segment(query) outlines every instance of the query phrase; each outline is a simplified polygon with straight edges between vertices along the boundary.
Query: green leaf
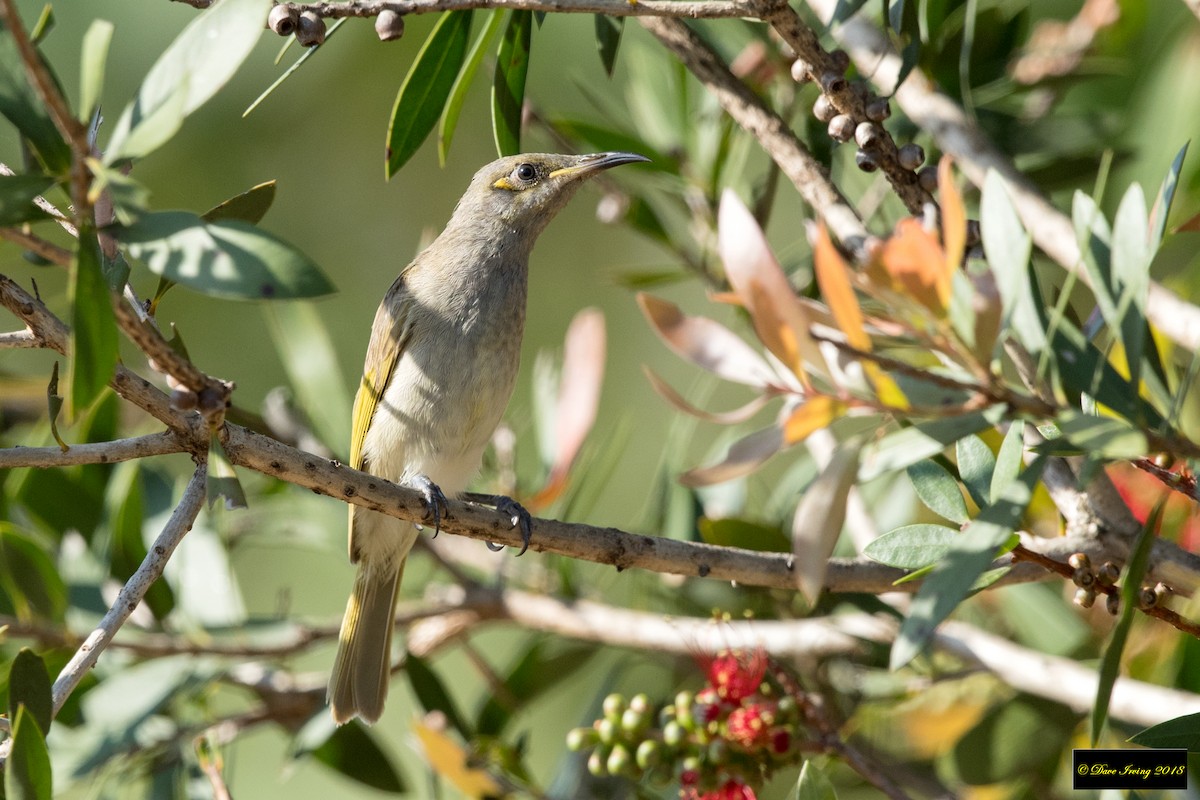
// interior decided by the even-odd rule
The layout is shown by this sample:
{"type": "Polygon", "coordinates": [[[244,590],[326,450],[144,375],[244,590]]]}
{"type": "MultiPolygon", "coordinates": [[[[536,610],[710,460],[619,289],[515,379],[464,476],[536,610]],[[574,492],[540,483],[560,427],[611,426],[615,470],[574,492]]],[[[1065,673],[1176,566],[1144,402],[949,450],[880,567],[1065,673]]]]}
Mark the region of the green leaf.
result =
{"type": "Polygon", "coordinates": [[[514,10],[511,14],[499,47],[492,96],[492,113],[493,133],[498,154],[502,156],[520,153],[521,126],[526,78],[528,73],[532,30],[532,11],[514,10]]]}
{"type": "MultiPolygon", "coordinates": [[[[143,536],[143,520],[147,517],[141,468],[137,462],[125,462],[117,466],[110,479],[105,498],[105,514],[110,532],[110,548],[109,569],[111,577],[124,584],[140,566],[147,554],[143,536]]],[[[167,581],[157,580],[151,584],[145,595],[145,603],[156,619],[162,621],[175,607],[174,593],[167,581]]]]}
{"type": "Polygon", "coordinates": [[[254,225],[259,223],[272,205],[276,194],[276,181],[271,180],[256,185],[250,189],[226,200],[204,213],[201,217],[205,222],[215,222],[221,220],[237,220],[254,225]]]}
{"type": "Polygon", "coordinates": [[[864,447],[858,478],[859,484],[880,476],[903,469],[919,461],[939,454],[948,446],[963,437],[991,427],[1003,415],[1004,409],[998,406],[985,411],[922,422],[887,434],[877,441],[864,447]]]}
{"type": "Polygon", "coordinates": [[[969,785],[979,786],[1044,773],[1058,761],[1077,720],[1077,714],[1062,706],[1039,698],[1020,696],[1010,701],[996,704],[955,744],[951,757],[959,777],[969,785]]]}
{"type": "Polygon", "coordinates": [[[1113,277],[1118,293],[1117,313],[1120,327],[1114,331],[1124,346],[1130,385],[1136,387],[1140,386],[1142,360],[1147,334],[1145,312],[1150,282],[1149,269],[1154,253],[1150,248],[1148,238],[1149,223],[1144,196],[1140,185],[1134,184],[1129,187],[1118,209],[1114,222],[1111,257],[1113,277]]]}
{"type": "Polygon", "coordinates": [[[489,10],[484,28],[474,42],[466,59],[455,79],[439,121],[438,148],[439,162],[443,167],[446,163],[451,143],[468,90],[481,61],[501,27],[504,17],[500,10],[489,10]]]}
{"type": "Polygon", "coordinates": [[[1142,457],[1148,452],[1148,445],[1144,434],[1122,419],[1111,417],[1086,414],[1073,410],[1064,410],[1056,420],[1056,426],[1062,438],[1051,440],[1038,447],[1036,451],[1065,455],[1085,455],[1097,459],[1118,460],[1142,457]],[[1062,442],[1070,445],[1064,449],[1062,442]]]}
{"type": "Polygon", "coordinates": [[[16,719],[22,707],[36,722],[40,730],[49,732],[53,717],[52,685],[44,660],[28,648],[21,648],[10,667],[8,688],[9,698],[8,708],[10,720],[16,719]]]}
{"type": "Polygon", "coordinates": [[[812,760],[806,760],[801,769],[796,788],[790,800],[837,800],[837,794],[831,782],[815,765],[812,760]]]}
{"type": "Polygon", "coordinates": [[[1150,228],[1149,249],[1151,253],[1156,253],[1161,245],[1175,192],[1177,188],[1183,164],[1190,142],[1188,142],[1178,151],[1166,176],[1163,181],[1150,214],[1150,228]]]}
{"type": "Polygon", "coordinates": [[[494,693],[481,710],[475,727],[479,736],[499,735],[507,724],[516,708],[522,707],[535,697],[547,691],[572,675],[589,660],[596,651],[592,646],[570,646],[552,654],[546,654],[548,648],[544,642],[539,641],[530,646],[519,659],[504,680],[504,691],[494,693]]]}
{"type": "Polygon", "coordinates": [[[615,68],[616,58],[624,25],[624,17],[614,17],[603,14],[594,14],[594,20],[595,36],[598,50],[602,64],[607,75],[611,78],[615,68]]]}
{"type": "Polygon", "coordinates": [[[1175,718],[1145,729],[1128,739],[1130,743],[1152,748],[1185,748],[1191,753],[1200,753],[1200,712],[1175,718]]]}
{"type": "Polygon", "coordinates": [[[210,295],[232,299],[288,299],[312,297],[330,293],[334,288],[314,262],[289,244],[262,230],[236,219],[221,219],[210,223],[189,212],[159,212],[145,215],[133,224],[116,230],[117,237],[135,258],[143,260],[152,272],[210,295]]]}
{"type": "Polygon", "coordinates": [[[385,173],[389,179],[409,160],[432,130],[442,113],[454,83],[465,60],[473,11],[469,10],[443,12],[416,57],[397,95],[388,127],[385,173]]]}
{"type": "Polygon", "coordinates": [[[73,418],[87,408],[105,388],[114,375],[119,355],[117,330],[110,290],[102,269],[103,261],[95,231],[80,231],[80,237],[71,268],[69,297],[71,306],[71,325],[67,382],[68,416],[73,418]]]}
{"type": "MultiPolygon", "coordinates": [[[[119,168],[106,166],[96,159],[88,159],[87,163],[94,176],[88,195],[95,200],[102,192],[107,192],[112,202],[115,221],[123,224],[130,224],[148,210],[150,191],[142,184],[126,174],[119,168]]],[[[124,284],[126,276],[118,284],[124,284]]]]}
{"type": "Polygon", "coordinates": [[[246,508],[248,503],[233,466],[223,448],[216,431],[211,434],[208,454],[206,484],[206,498],[210,509],[219,498],[223,498],[225,509],[246,508]]]}
{"type": "Polygon", "coordinates": [[[343,726],[335,726],[327,712],[323,708],[305,724],[296,737],[293,757],[298,758],[307,755],[344,776],[381,792],[401,794],[407,791],[403,778],[387,754],[365,727],[357,719],[343,726]]]}
{"type": "Polygon", "coordinates": [[[890,669],[897,669],[911,661],[932,637],[937,627],[969,593],[979,577],[990,565],[1000,550],[1011,545],[1014,531],[1019,524],[1045,464],[1045,457],[1039,456],[1006,489],[1000,500],[985,508],[955,539],[946,555],[924,582],[911,604],[909,614],[902,623],[891,652],[890,669]]]}
{"type": "Polygon", "coordinates": [[[302,410],[321,439],[336,453],[350,441],[352,402],[340,361],[325,323],[311,302],[273,303],[264,308],[269,329],[302,410]]]}
{"type": "Polygon", "coordinates": [[[426,712],[439,711],[444,714],[448,723],[466,740],[471,740],[473,736],[471,729],[440,678],[424,659],[408,653],[405,662],[405,673],[421,706],[426,712]]]}
{"type": "MultiPolygon", "coordinates": [[[[319,51],[324,51],[324,46],[305,48],[303,54],[244,110],[242,114],[243,119],[247,116],[256,108],[276,89],[293,74],[310,58],[319,51]]],[[[344,17],[338,19],[328,27],[325,39],[326,45],[343,23],[348,22],[349,17],[344,17]]],[[[287,48],[295,39],[289,38],[277,58],[275,64],[279,62],[287,48]]]]}
{"type": "Polygon", "coordinates": [[[970,521],[969,513],[958,482],[945,467],[931,459],[925,459],[907,467],[907,474],[919,499],[931,510],[944,518],[961,525],[970,521]]]}
{"type": "Polygon", "coordinates": [[[1097,691],[1091,719],[1091,746],[1096,747],[1107,719],[1112,691],[1119,674],[1121,657],[1138,605],[1138,597],[1161,520],[1165,503],[1165,498],[1155,506],[1135,541],[1120,584],[1120,605],[1119,614],[1108,644],[1101,658],[1097,691]]]}
{"type": "Polygon", "coordinates": [[[50,761],[43,734],[32,714],[23,707],[17,714],[12,724],[12,744],[4,772],[4,786],[5,800],[52,800],[52,779],[50,761]]]}
{"type": "Polygon", "coordinates": [[[1003,179],[993,170],[989,170],[985,179],[980,202],[980,216],[982,243],[989,266],[995,278],[1003,309],[1002,328],[1011,330],[1022,344],[1032,353],[1041,352],[1045,346],[1045,334],[1035,308],[1029,272],[1032,240],[1020,220],[1003,179]]]}
{"type": "Polygon", "coordinates": [[[703,517],[698,520],[698,529],[702,540],[709,544],[728,547],[735,547],[763,552],[791,552],[791,542],[783,531],[777,526],[772,526],[736,518],[714,519],[703,517]]]}
{"type": "Polygon", "coordinates": [[[71,156],[69,147],[62,137],[37,93],[29,83],[25,66],[17,49],[15,42],[6,25],[0,22],[0,113],[12,123],[28,143],[40,162],[49,172],[64,176],[70,166],[71,156]]]}
{"type": "Polygon", "coordinates": [[[8,597],[9,604],[21,619],[39,618],[56,622],[62,620],[67,607],[67,589],[50,555],[36,539],[10,523],[0,521],[0,563],[5,566],[0,572],[0,587],[8,597]]]}
{"type": "Polygon", "coordinates": [[[63,398],[58,394],[59,369],[58,360],[53,364],[51,377],[47,387],[48,417],[51,435],[64,453],[68,451],[69,447],[60,434],[57,427],[57,421],[64,403],[63,398]]]}
{"type": "Polygon", "coordinates": [[[116,123],[105,157],[106,164],[145,156],[169,140],[181,127],[184,119],[211,98],[233,75],[253,49],[265,25],[271,0],[222,0],[203,12],[196,14],[146,74],[136,97],[126,108],[116,123]]]}
{"type": "Polygon", "coordinates": [[[105,20],[93,20],[83,38],[80,71],[80,100],[77,112],[83,121],[90,120],[101,101],[108,53],[114,30],[113,24],[105,20]]]}
{"type": "Polygon", "coordinates": [[[956,444],[956,457],[960,477],[972,499],[978,507],[983,508],[990,503],[990,489],[995,467],[995,457],[988,445],[976,435],[962,437],[956,444]]]}
{"type": "Polygon", "coordinates": [[[997,456],[990,486],[989,498],[991,503],[997,501],[1009,483],[1016,478],[1020,471],[1023,462],[1025,421],[1017,419],[1012,421],[1004,438],[997,456]]]}
{"type": "Polygon", "coordinates": [[[925,568],[940,560],[950,549],[960,532],[944,526],[931,524],[914,524],[894,529],[876,538],[864,548],[863,554],[875,561],[894,567],[908,570],[925,568]]]}
{"type": "Polygon", "coordinates": [[[38,18],[30,31],[30,39],[36,45],[40,45],[45,40],[56,25],[56,18],[52,7],[48,2],[43,8],[38,18]]]}
{"type": "Polygon", "coordinates": [[[0,175],[0,226],[12,226],[25,222],[49,219],[49,215],[33,203],[35,198],[45,193],[56,182],[53,178],[40,175],[0,175]]]}
{"type": "Polygon", "coordinates": [[[1090,279],[1093,293],[1104,320],[1112,327],[1117,327],[1116,301],[1117,293],[1113,279],[1111,263],[1111,244],[1112,234],[1107,221],[1095,201],[1078,190],[1073,197],[1072,217],[1077,240],[1081,249],[1084,264],[1090,279]]]}
{"type": "Polygon", "coordinates": [[[1136,390],[1116,370],[1096,347],[1086,340],[1082,333],[1063,317],[1055,329],[1052,344],[1057,368],[1065,389],[1076,395],[1072,403],[1078,405],[1080,401],[1078,395],[1087,394],[1128,420],[1142,423],[1151,428],[1157,428],[1164,424],[1161,415],[1141,398],[1136,390]]]}

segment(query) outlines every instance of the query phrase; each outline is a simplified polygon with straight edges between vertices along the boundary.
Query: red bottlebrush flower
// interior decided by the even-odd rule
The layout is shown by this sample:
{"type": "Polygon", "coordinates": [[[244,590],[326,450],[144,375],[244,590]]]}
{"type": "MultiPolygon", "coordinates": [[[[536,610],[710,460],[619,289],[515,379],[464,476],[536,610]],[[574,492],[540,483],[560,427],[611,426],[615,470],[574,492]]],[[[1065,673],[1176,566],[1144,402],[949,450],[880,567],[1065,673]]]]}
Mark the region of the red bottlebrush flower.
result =
{"type": "Polygon", "coordinates": [[[769,728],[763,717],[763,706],[756,704],[736,708],[730,713],[726,723],[729,741],[749,750],[761,746],[767,743],[769,735],[769,728]]]}
{"type": "Polygon", "coordinates": [[[731,779],[716,790],[707,792],[698,796],[697,800],[756,800],[756,794],[749,786],[736,779],[731,779]]]}
{"type": "Polygon", "coordinates": [[[767,669],[767,656],[765,650],[760,647],[752,651],[740,650],[734,651],[724,650],[717,654],[708,664],[706,669],[709,681],[719,697],[723,700],[736,703],[756,693],[761,685],[767,669]]]}
{"type": "Polygon", "coordinates": [[[776,755],[782,755],[788,752],[792,744],[792,736],[790,731],[782,727],[770,730],[770,750],[776,755]]]}

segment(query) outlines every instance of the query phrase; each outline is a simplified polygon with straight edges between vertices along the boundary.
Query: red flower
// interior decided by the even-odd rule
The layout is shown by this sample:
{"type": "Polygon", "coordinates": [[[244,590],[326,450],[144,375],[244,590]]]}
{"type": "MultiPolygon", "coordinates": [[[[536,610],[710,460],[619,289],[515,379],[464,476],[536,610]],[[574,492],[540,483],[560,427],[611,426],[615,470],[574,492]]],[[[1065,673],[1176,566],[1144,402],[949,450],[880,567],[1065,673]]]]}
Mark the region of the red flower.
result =
{"type": "Polygon", "coordinates": [[[728,740],[748,750],[758,747],[767,743],[769,732],[767,721],[764,717],[764,707],[760,703],[736,708],[730,712],[727,722],[728,740]]]}
{"type": "Polygon", "coordinates": [[[765,676],[767,665],[767,656],[765,650],[760,647],[752,651],[740,650],[734,651],[724,650],[717,654],[708,664],[706,669],[709,681],[719,697],[723,700],[735,703],[757,692],[765,676]]]}

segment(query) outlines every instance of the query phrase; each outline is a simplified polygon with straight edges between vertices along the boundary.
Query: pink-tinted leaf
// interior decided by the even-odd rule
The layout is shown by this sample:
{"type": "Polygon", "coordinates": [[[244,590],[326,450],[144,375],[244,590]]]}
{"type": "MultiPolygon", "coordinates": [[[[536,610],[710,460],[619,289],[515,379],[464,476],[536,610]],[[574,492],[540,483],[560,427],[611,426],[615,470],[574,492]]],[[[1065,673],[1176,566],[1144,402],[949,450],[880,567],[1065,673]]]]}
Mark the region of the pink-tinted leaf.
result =
{"type": "Polygon", "coordinates": [[[718,216],[718,248],[730,284],[752,317],[759,337],[771,352],[801,379],[805,377],[804,363],[826,372],[824,359],[809,334],[809,324],[799,299],[772,253],[761,229],[751,213],[733,191],[727,190],[722,195],[718,216]]]}
{"type": "Polygon", "coordinates": [[[695,487],[717,484],[750,474],[783,447],[784,443],[782,429],[777,426],[773,426],[748,435],[731,445],[724,459],[710,466],[692,469],[680,476],[679,480],[684,486],[695,487]]]}
{"type": "Polygon", "coordinates": [[[857,476],[860,446],[857,442],[849,442],[839,447],[821,473],[806,490],[795,512],[792,528],[793,553],[796,557],[796,574],[798,586],[810,604],[815,602],[823,586],[829,559],[840,535],[845,519],[846,500],[857,476]]]}
{"type": "Polygon", "coordinates": [[[551,504],[566,487],[568,473],[596,419],[603,379],[606,353],[606,334],[603,314],[597,308],[587,308],[576,314],[569,327],[565,339],[563,365],[554,422],[555,440],[555,452],[550,474],[544,487],[529,503],[533,508],[543,508],[551,504]]]}
{"type": "Polygon", "coordinates": [[[648,367],[643,366],[643,371],[655,391],[677,410],[706,421],[727,425],[738,424],[748,420],[769,402],[771,395],[763,393],[739,408],[726,412],[709,412],[692,405],[648,367]]]}
{"type": "Polygon", "coordinates": [[[672,350],[685,359],[728,380],[759,387],[777,384],[779,379],[764,359],[738,336],[722,325],[708,318],[687,316],[674,304],[640,292],[637,297],[644,313],[657,333],[672,350]]]}

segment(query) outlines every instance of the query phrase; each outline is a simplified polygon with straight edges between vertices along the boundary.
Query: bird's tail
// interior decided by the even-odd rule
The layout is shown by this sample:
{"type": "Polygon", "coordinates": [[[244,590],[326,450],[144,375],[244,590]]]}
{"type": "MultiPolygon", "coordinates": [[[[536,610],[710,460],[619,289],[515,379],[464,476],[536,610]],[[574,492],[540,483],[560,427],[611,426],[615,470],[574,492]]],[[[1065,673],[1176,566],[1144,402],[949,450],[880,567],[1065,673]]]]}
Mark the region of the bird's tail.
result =
{"type": "Polygon", "coordinates": [[[396,596],[404,564],[364,554],[359,563],[352,593],[347,606],[339,637],[339,645],[331,675],[327,696],[334,720],[342,725],[357,715],[368,723],[375,723],[382,713],[389,683],[391,659],[391,644],[396,596]]]}

